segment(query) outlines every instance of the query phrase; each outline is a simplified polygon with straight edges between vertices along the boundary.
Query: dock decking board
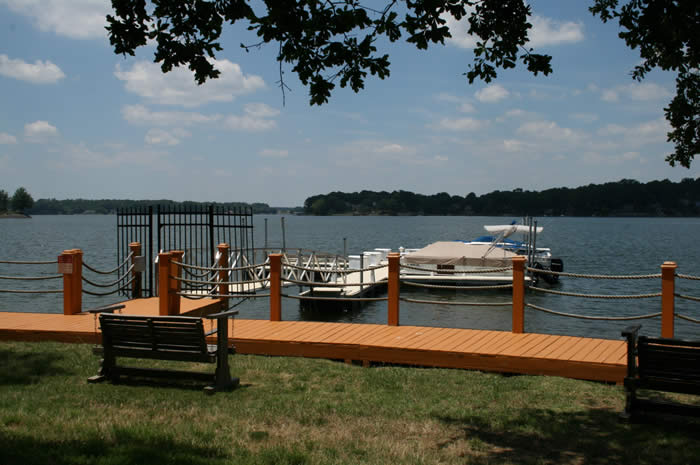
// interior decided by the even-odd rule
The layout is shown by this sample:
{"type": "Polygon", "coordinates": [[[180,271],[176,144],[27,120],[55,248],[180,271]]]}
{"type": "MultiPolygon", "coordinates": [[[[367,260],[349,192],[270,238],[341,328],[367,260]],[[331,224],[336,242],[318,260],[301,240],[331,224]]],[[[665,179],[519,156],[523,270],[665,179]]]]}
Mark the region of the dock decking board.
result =
{"type": "MultiPolygon", "coordinates": [[[[620,341],[532,333],[516,334],[502,331],[347,323],[255,320],[237,319],[232,323],[230,334],[238,353],[286,356],[298,356],[455,368],[474,369],[486,371],[552,375],[621,383],[626,373],[626,342],[620,341]]],[[[95,318],[88,314],[73,315],[2,312],[0,316],[0,339],[37,341],[50,340],[63,342],[94,343],[100,339],[99,329],[95,331],[95,318]]],[[[152,298],[126,302],[125,314],[157,314],[157,304],[152,298]]],[[[218,309],[217,303],[208,303],[203,306],[183,300],[182,311],[194,315],[218,309]]]]}

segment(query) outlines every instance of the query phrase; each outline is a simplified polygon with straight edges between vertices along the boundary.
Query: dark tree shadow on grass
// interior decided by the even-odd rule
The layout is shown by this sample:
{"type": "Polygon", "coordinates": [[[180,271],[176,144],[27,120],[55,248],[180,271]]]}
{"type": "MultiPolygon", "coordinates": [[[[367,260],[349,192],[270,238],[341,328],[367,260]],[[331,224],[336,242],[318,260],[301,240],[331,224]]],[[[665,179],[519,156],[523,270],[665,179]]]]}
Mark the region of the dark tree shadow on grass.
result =
{"type": "Polygon", "coordinates": [[[581,412],[554,412],[547,409],[519,409],[512,417],[492,422],[478,416],[459,418],[438,416],[437,420],[459,428],[461,433],[440,443],[438,447],[444,448],[458,441],[466,441],[477,448],[469,463],[481,464],[492,463],[528,464],[532,463],[551,464],[592,464],[615,465],[629,463],[644,465],[697,463],[700,456],[700,420],[675,417],[649,417],[645,423],[628,423],[621,420],[618,411],[592,409],[581,412]]]}
{"type": "Polygon", "coordinates": [[[0,385],[6,386],[13,385],[25,385],[39,383],[43,377],[52,376],[64,375],[70,372],[60,365],[64,362],[64,356],[59,352],[40,352],[17,349],[0,348],[0,385]]]}

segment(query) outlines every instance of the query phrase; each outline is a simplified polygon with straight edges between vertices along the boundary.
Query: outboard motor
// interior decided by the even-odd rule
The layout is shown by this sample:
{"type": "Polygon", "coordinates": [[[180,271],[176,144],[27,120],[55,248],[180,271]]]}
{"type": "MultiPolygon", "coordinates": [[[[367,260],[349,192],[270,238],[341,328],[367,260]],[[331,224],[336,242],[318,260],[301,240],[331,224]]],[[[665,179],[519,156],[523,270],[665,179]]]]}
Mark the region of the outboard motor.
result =
{"type": "MultiPolygon", "coordinates": [[[[563,260],[559,258],[551,258],[549,270],[556,272],[563,272],[564,269],[563,264],[563,260]]],[[[549,284],[555,283],[559,281],[559,276],[551,274],[543,274],[543,279],[549,284]]]]}

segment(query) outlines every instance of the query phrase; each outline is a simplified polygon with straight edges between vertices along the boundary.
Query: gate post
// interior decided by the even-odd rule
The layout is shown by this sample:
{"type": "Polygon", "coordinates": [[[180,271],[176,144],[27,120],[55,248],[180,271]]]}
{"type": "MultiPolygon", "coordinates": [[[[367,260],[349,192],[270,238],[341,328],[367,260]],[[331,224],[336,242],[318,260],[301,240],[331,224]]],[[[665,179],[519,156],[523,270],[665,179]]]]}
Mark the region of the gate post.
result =
{"type": "Polygon", "coordinates": [[[139,265],[137,263],[138,260],[144,260],[141,257],[141,242],[131,242],[129,245],[130,252],[132,256],[131,263],[133,267],[132,274],[133,278],[132,285],[132,299],[141,298],[142,281],[141,279],[142,275],[142,271],[137,271],[139,265]]]}
{"type": "Polygon", "coordinates": [[[159,315],[169,315],[170,302],[170,296],[169,292],[170,286],[170,254],[166,252],[162,252],[158,254],[158,287],[159,309],[159,315]]]}
{"type": "Polygon", "coordinates": [[[58,272],[63,274],[63,299],[64,315],[69,315],[81,313],[82,309],[82,258],[83,252],[79,249],[64,250],[58,258],[58,272]]]}
{"type": "Polygon", "coordinates": [[[662,310],[661,337],[666,338],[674,338],[675,299],[675,274],[677,267],[677,263],[670,261],[666,261],[661,265],[662,275],[662,310]]]}
{"type": "Polygon", "coordinates": [[[281,262],[282,254],[269,254],[270,266],[270,273],[269,277],[270,289],[270,321],[281,321],[281,262]]]}
{"type": "Polygon", "coordinates": [[[512,333],[524,333],[524,269],[526,258],[521,256],[512,257],[513,274],[512,279],[512,333]]]}
{"type": "Polygon", "coordinates": [[[388,300],[388,326],[399,326],[399,311],[400,273],[400,253],[388,253],[388,280],[387,284],[388,300]]]}
{"type": "MultiPolygon", "coordinates": [[[[230,246],[226,243],[222,243],[217,246],[219,254],[218,268],[229,268],[229,254],[230,246]]],[[[219,295],[226,296],[229,294],[229,284],[221,284],[230,281],[228,270],[220,270],[218,273],[218,278],[221,283],[220,283],[217,290],[219,295]]],[[[220,297],[222,311],[228,308],[228,297],[220,297]]]]}

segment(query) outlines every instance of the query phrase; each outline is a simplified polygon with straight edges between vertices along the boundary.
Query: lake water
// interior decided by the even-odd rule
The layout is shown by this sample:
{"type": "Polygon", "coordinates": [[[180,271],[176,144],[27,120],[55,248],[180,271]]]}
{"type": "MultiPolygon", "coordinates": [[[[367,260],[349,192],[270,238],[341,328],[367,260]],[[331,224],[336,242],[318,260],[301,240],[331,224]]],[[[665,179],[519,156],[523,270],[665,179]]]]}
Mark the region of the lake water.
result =
{"type": "MultiPolygon", "coordinates": [[[[554,256],[563,258],[565,271],[586,274],[656,274],[664,261],[676,261],[679,273],[700,276],[699,218],[592,218],[549,217],[537,219],[545,231],[538,236],[538,246],[551,247],[554,256]]],[[[484,234],[483,225],[509,223],[513,218],[493,217],[331,217],[285,216],[286,226],[285,242],[288,248],[302,248],[342,254],[345,237],[349,255],[376,248],[421,247],[437,240],[471,239],[484,234]]],[[[0,219],[0,260],[54,260],[63,249],[78,248],[84,250],[84,261],[97,269],[113,269],[117,264],[116,215],[78,215],[74,216],[37,216],[31,219],[0,219]]],[[[400,324],[446,327],[507,330],[511,329],[511,309],[507,307],[477,307],[400,303],[400,324]]],[[[586,299],[528,292],[525,301],[550,309],[574,314],[618,316],[649,314],[660,311],[660,298],[625,300],[586,299]]],[[[575,320],[525,309],[525,331],[555,334],[580,335],[618,339],[622,328],[628,325],[641,323],[645,334],[660,335],[660,319],[625,322],[575,320]]],[[[371,303],[359,309],[340,311],[302,309],[297,300],[283,299],[283,319],[372,323],[386,323],[386,302],[371,303]]],[[[553,289],[577,293],[626,295],[660,292],[660,280],[593,280],[563,277],[553,289]]],[[[0,293],[0,311],[62,312],[62,296],[49,294],[39,295],[0,293]]],[[[511,300],[509,293],[490,291],[430,291],[401,288],[402,296],[418,299],[453,301],[500,302],[511,300]]],[[[258,215],[254,218],[256,247],[264,246],[264,219],[268,218],[268,245],[282,245],[281,216],[258,215]]],[[[56,273],[56,265],[34,266],[0,264],[0,276],[36,276],[56,273]]],[[[241,318],[269,318],[269,305],[266,298],[243,302],[239,307],[241,318]]],[[[0,289],[61,289],[62,280],[25,282],[0,279],[0,289]]],[[[676,319],[676,336],[700,339],[700,325],[676,319]]],[[[677,312],[700,320],[700,303],[676,298],[677,312]]],[[[676,279],[678,293],[700,297],[700,284],[696,281],[676,279]]],[[[84,308],[112,303],[122,298],[84,296],[84,308]]],[[[115,278],[99,277],[95,281],[106,282],[115,278]]]]}

